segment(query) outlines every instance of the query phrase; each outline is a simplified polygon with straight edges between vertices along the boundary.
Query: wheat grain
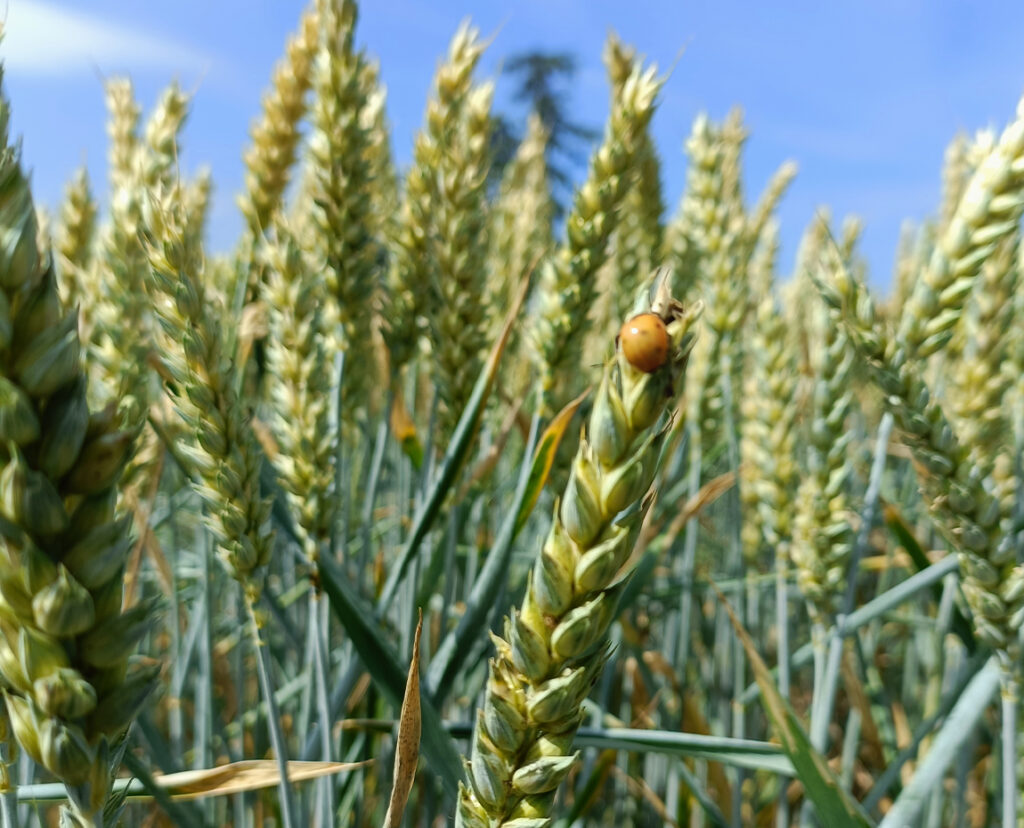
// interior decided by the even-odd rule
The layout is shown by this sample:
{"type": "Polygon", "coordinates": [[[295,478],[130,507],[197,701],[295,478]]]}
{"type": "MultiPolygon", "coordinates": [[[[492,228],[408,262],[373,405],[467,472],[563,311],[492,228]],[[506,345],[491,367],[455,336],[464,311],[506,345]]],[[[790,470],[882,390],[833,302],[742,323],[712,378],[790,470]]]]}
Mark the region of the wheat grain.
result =
{"type": "MultiPolygon", "coordinates": [[[[850,524],[847,485],[852,469],[847,453],[853,434],[846,422],[853,400],[850,378],[854,355],[843,328],[826,320],[818,327],[823,337],[811,343],[812,352],[817,355],[808,434],[808,463],[798,491],[791,556],[797,575],[798,583],[807,601],[814,620],[823,624],[835,610],[835,600],[841,596],[848,574],[848,564],[853,544],[853,534],[850,524]]],[[[814,311],[825,316],[828,310],[820,305],[814,311]]]]}
{"type": "MultiPolygon", "coordinates": [[[[617,227],[610,240],[611,254],[599,274],[599,296],[605,306],[598,305],[596,313],[599,321],[592,334],[598,356],[609,331],[614,329],[616,321],[626,316],[636,301],[647,275],[652,271],[659,260],[663,243],[662,219],[665,209],[661,183],[660,160],[654,147],[649,123],[638,132],[635,166],[621,207],[617,227]]],[[[636,50],[625,45],[612,32],[607,39],[603,57],[612,90],[612,103],[620,95],[637,59],[636,50]]]]}
{"type": "MultiPolygon", "coordinates": [[[[140,238],[145,229],[141,203],[148,189],[168,186],[177,163],[177,140],[188,111],[188,96],[173,83],[160,97],[145,127],[143,141],[137,143],[128,173],[116,176],[117,188],[112,195],[110,223],[101,241],[101,261],[104,296],[96,308],[96,327],[93,346],[100,381],[122,408],[127,423],[141,424],[147,415],[150,398],[150,376],[148,356],[152,346],[152,318],[147,299],[148,264],[140,238]]],[[[119,157],[125,150],[116,150],[119,157]]]]}
{"type": "Polygon", "coordinates": [[[527,131],[514,156],[503,172],[497,200],[491,214],[492,229],[490,238],[489,271],[494,284],[488,290],[494,294],[491,304],[492,329],[497,330],[514,288],[531,267],[552,249],[554,208],[549,186],[546,159],[548,133],[537,113],[531,113],[527,122],[527,131]]]}
{"type": "Polygon", "coordinates": [[[377,62],[364,58],[360,64],[360,81],[366,103],[361,114],[361,124],[367,136],[367,151],[372,192],[370,202],[373,209],[375,233],[379,242],[393,238],[394,226],[399,203],[399,193],[398,180],[392,152],[390,128],[386,111],[387,89],[380,79],[380,70],[377,62]]]}
{"type": "Polygon", "coordinates": [[[760,248],[764,251],[751,262],[752,280],[760,284],[758,292],[761,297],[754,314],[751,347],[751,367],[742,405],[741,449],[742,473],[740,493],[745,510],[742,532],[744,554],[749,565],[757,567],[765,550],[775,550],[777,554],[787,555],[791,537],[794,496],[800,468],[797,459],[797,377],[794,355],[786,336],[786,323],[778,309],[770,286],[777,246],[777,224],[770,221],[763,232],[760,248]]]}
{"type": "Polygon", "coordinates": [[[135,161],[139,144],[138,129],[141,110],[135,99],[131,80],[124,78],[115,78],[106,82],[105,87],[108,116],[108,124],[107,131],[110,145],[108,159],[111,192],[116,193],[130,183],[135,173],[135,161]]]}
{"type": "Polygon", "coordinates": [[[985,473],[990,471],[999,453],[1009,447],[1006,437],[1010,432],[1010,423],[1004,400],[1014,378],[1005,368],[1013,316],[1013,299],[1017,289],[1018,274],[1019,240],[1015,238],[1004,242],[983,264],[972,295],[973,312],[969,312],[964,319],[965,348],[958,365],[958,370],[951,376],[950,407],[961,439],[971,453],[971,459],[985,473]]]}

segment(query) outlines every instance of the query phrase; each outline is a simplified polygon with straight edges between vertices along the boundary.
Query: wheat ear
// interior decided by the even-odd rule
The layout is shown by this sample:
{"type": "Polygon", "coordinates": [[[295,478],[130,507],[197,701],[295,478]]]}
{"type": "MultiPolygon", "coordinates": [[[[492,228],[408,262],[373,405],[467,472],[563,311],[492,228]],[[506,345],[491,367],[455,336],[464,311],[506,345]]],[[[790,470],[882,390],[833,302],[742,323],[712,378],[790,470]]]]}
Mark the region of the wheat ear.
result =
{"type": "Polygon", "coordinates": [[[460,792],[456,823],[463,828],[543,828],[550,825],[549,813],[556,788],[576,761],[571,744],[582,717],[582,704],[607,659],[607,630],[615,617],[617,599],[632,570],[631,551],[650,500],[645,497],[658,465],[661,440],[666,431],[662,416],[678,393],[700,306],[685,310],[670,297],[664,281],[650,309],[665,325],[669,345],[663,363],[648,374],[631,364],[623,347],[635,344],[618,342],[615,354],[608,363],[564,493],[556,505],[552,528],[535,562],[522,606],[507,619],[503,638],[495,637],[496,656],[491,660],[484,705],[478,716],[467,774],[468,784],[460,792]]]}
{"type": "Polygon", "coordinates": [[[91,413],[87,401],[87,381],[81,366],[77,315],[62,308],[50,257],[37,250],[36,220],[29,187],[16,150],[8,142],[9,105],[0,98],[0,318],[0,682],[12,732],[27,755],[65,784],[69,799],[61,823],[78,828],[103,828],[116,746],[153,687],[159,666],[135,663],[131,657],[155,620],[149,602],[122,612],[124,566],[131,548],[130,519],[116,515],[116,488],[136,433],[120,429],[113,407],[91,413]]]}

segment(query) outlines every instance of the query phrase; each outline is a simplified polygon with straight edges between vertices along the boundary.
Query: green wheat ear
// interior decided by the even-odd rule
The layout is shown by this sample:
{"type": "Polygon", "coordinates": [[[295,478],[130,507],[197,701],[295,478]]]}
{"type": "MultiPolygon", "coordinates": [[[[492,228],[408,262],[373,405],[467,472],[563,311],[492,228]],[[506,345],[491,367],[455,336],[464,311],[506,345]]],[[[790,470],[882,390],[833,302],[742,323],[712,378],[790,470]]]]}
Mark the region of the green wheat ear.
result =
{"type": "Polygon", "coordinates": [[[617,225],[620,210],[637,163],[644,130],[652,117],[664,80],[657,77],[655,67],[645,69],[637,60],[614,100],[601,146],[592,154],[587,179],[577,192],[565,226],[565,240],[556,252],[544,262],[540,272],[538,309],[532,333],[540,375],[542,413],[549,417],[575,395],[578,383],[573,373],[580,346],[590,325],[589,316],[598,297],[597,272],[608,255],[608,242],[617,225]]]}
{"type": "Polygon", "coordinates": [[[577,759],[571,745],[582,718],[582,705],[607,659],[607,630],[615,617],[618,595],[632,572],[631,552],[650,500],[645,497],[658,467],[660,443],[666,431],[663,413],[675,406],[701,305],[685,309],[669,295],[664,279],[649,310],[663,319],[670,347],[665,362],[649,374],[630,363],[617,342],[615,355],[607,362],[586,431],[580,442],[567,486],[556,506],[551,530],[535,561],[522,606],[506,619],[504,637],[494,637],[497,654],[491,661],[483,709],[479,711],[466,780],[459,799],[456,824],[465,828],[547,826],[554,793],[577,759]]]}
{"type": "Polygon", "coordinates": [[[91,191],[86,170],[82,166],[67,187],[60,211],[56,237],[56,249],[61,286],[66,306],[83,308],[91,305],[96,299],[88,276],[93,259],[97,210],[97,205],[91,191]]]}
{"type": "Polygon", "coordinates": [[[116,488],[136,434],[121,429],[113,407],[90,413],[76,315],[62,307],[50,258],[38,252],[36,220],[29,188],[16,151],[8,142],[9,104],[0,98],[0,527],[0,681],[11,731],[26,754],[65,784],[69,798],[61,824],[86,827],[101,826],[112,781],[111,753],[154,686],[159,666],[134,662],[132,656],[154,621],[152,605],[122,608],[123,572],[132,543],[129,518],[116,515],[116,488]]]}
{"type": "Polygon", "coordinates": [[[237,384],[239,365],[229,357],[222,322],[225,313],[206,286],[204,253],[195,236],[188,234],[181,186],[153,193],[146,205],[146,224],[150,233],[145,243],[152,277],[154,310],[164,331],[161,347],[166,389],[191,438],[179,445],[195,490],[209,511],[208,526],[217,541],[219,556],[228,573],[244,587],[251,601],[262,591],[262,569],[269,560],[274,536],[270,525],[270,501],[262,496],[259,475],[262,459],[237,384]]]}

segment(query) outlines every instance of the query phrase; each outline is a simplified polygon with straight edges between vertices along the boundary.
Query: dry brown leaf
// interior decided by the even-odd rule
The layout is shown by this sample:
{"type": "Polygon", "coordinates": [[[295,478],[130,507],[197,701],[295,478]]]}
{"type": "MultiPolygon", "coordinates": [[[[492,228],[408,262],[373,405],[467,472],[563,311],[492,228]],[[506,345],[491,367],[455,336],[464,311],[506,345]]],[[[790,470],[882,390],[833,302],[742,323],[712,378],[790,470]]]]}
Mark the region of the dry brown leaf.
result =
{"type": "Polygon", "coordinates": [[[254,433],[260,445],[264,452],[271,461],[275,461],[278,457],[280,453],[279,447],[275,438],[269,426],[259,418],[254,416],[250,421],[254,433]]]}
{"type": "MultiPolygon", "coordinates": [[[[154,776],[155,783],[175,799],[188,800],[211,796],[221,796],[277,786],[279,779],[279,763],[275,760],[245,760],[213,768],[154,776]]],[[[369,760],[353,763],[291,761],[287,763],[289,781],[294,783],[313,779],[370,765],[375,761],[369,760]]]]}
{"type": "Polygon", "coordinates": [[[662,539],[665,549],[669,548],[689,520],[700,513],[735,484],[735,473],[731,471],[722,474],[705,483],[698,492],[684,503],[681,509],[670,522],[666,520],[656,524],[649,517],[643,529],[626,569],[641,557],[650,543],[664,530],[665,534],[662,539]],[[667,530],[664,526],[668,522],[667,530]]]}
{"type": "Polygon", "coordinates": [[[643,660],[646,666],[656,674],[660,675],[670,683],[675,694],[679,697],[682,693],[682,687],[675,670],[665,657],[659,652],[655,650],[645,650],[642,655],[643,660]]]}
{"type": "Polygon", "coordinates": [[[634,779],[616,766],[612,766],[611,771],[623,781],[634,795],[640,795],[650,804],[664,824],[679,828],[678,824],[672,817],[664,803],[643,779],[634,779]]]}
{"type": "Polygon", "coordinates": [[[861,718],[862,752],[874,768],[880,771],[885,768],[885,757],[881,739],[868,695],[857,671],[854,657],[849,648],[844,648],[840,667],[844,684],[851,706],[859,711],[861,718]]]}
{"type": "MultiPolygon", "coordinates": [[[[726,774],[724,767],[721,763],[709,761],[707,765],[707,789],[714,799],[720,806],[727,820],[731,820],[732,806],[731,785],[726,774]]],[[[702,714],[699,700],[696,693],[689,691],[683,693],[683,718],[680,724],[680,731],[702,735],[712,735],[710,724],[702,714]]]]}
{"type": "Polygon", "coordinates": [[[246,364],[252,351],[254,342],[263,339],[267,336],[269,327],[269,314],[267,304],[261,300],[247,304],[243,309],[238,329],[238,348],[237,361],[242,367],[246,364]]]}
{"type": "Polygon", "coordinates": [[[516,423],[516,419],[526,400],[520,400],[509,409],[494,441],[483,456],[475,465],[457,493],[456,501],[460,502],[466,498],[473,487],[478,485],[493,472],[501,458],[508,440],[516,423]]]}
{"type": "Polygon", "coordinates": [[[394,768],[394,780],[389,804],[384,823],[384,828],[399,828],[404,810],[415,776],[418,763],[421,728],[419,665],[420,639],[422,628],[422,610],[420,610],[414,638],[412,655],[400,717],[394,768]]]}

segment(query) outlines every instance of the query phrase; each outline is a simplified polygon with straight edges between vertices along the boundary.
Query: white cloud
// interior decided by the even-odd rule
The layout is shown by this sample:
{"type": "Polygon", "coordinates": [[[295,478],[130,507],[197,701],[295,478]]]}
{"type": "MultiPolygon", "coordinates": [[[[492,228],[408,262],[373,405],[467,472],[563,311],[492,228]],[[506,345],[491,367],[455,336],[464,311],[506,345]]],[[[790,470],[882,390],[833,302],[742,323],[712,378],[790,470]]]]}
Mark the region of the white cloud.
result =
{"type": "Polygon", "coordinates": [[[0,54],[6,67],[25,74],[64,76],[99,70],[103,74],[150,69],[178,71],[209,68],[209,57],[186,45],[144,30],[81,13],[70,8],[38,0],[7,0],[3,39],[0,45],[0,54]]]}

